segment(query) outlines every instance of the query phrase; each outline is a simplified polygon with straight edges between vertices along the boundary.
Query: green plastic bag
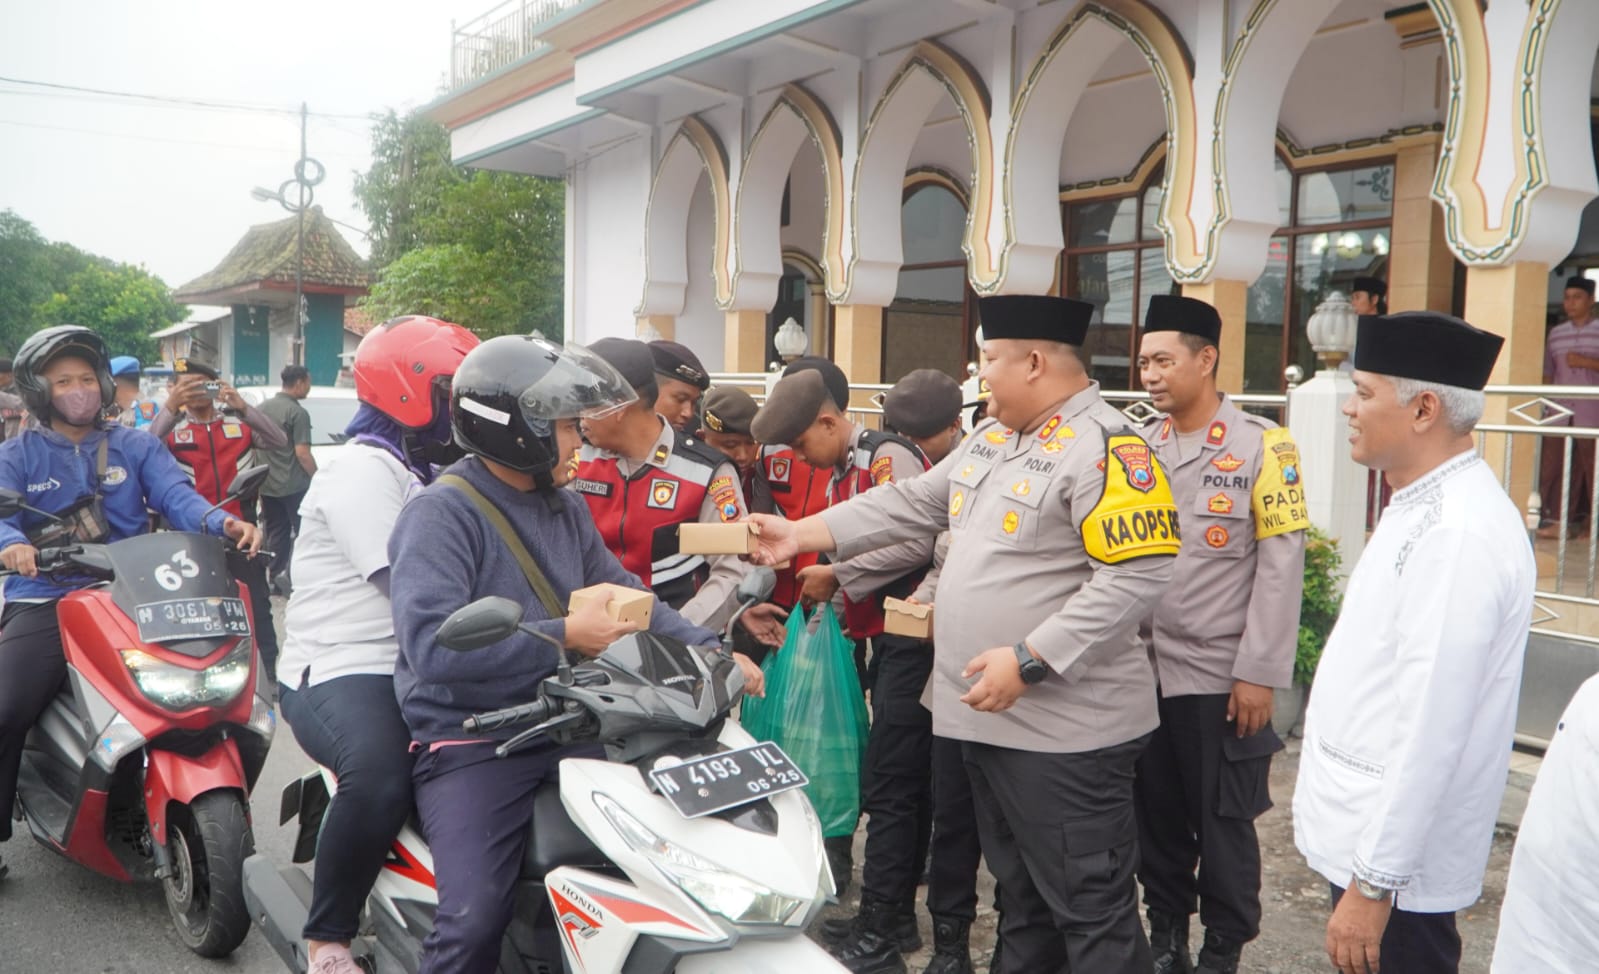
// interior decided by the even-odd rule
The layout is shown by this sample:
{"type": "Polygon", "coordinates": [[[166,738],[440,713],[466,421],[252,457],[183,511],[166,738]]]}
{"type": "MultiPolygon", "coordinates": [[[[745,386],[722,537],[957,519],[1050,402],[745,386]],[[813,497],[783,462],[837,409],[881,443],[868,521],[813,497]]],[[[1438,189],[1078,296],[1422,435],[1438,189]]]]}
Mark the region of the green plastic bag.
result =
{"type": "Polygon", "coordinates": [[[868,732],[868,717],[853,659],[853,645],[844,635],[831,606],[823,605],[813,611],[820,614],[814,633],[798,606],[789,616],[784,645],[779,652],[769,655],[763,668],[766,680],[764,698],[744,698],[740,722],[755,739],[775,741],[808,777],[807,793],[818,815],[826,838],[854,833],[860,810],[860,773],[868,732]]]}

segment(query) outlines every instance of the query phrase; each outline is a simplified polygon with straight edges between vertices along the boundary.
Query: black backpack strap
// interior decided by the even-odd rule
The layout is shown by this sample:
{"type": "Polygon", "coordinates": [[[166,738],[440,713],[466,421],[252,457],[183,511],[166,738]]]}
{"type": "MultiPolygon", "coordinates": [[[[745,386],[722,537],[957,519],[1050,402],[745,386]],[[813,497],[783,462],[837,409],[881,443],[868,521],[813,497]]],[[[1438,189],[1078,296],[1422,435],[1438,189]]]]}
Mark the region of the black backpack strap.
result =
{"type": "Polygon", "coordinates": [[[526,579],[551,619],[561,619],[567,614],[553,587],[502,511],[467,480],[455,474],[446,474],[439,477],[436,482],[456,489],[463,493],[494,528],[519,565],[526,579]]]}

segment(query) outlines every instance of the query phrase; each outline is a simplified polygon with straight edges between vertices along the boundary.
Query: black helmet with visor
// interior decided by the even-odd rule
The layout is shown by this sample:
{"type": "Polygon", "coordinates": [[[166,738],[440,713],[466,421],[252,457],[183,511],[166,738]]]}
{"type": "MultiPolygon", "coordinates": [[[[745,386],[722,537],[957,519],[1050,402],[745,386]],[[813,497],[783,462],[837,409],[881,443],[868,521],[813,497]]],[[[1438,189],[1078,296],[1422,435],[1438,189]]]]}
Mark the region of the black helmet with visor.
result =
{"type": "Polygon", "coordinates": [[[455,440],[463,449],[518,471],[534,474],[537,487],[552,487],[555,466],[571,459],[560,455],[556,434],[556,421],[602,417],[634,404],[638,395],[614,368],[580,345],[559,346],[542,338],[530,336],[503,336],[487,340],[465,355],[453,379],[451,416],[455,440]]]}

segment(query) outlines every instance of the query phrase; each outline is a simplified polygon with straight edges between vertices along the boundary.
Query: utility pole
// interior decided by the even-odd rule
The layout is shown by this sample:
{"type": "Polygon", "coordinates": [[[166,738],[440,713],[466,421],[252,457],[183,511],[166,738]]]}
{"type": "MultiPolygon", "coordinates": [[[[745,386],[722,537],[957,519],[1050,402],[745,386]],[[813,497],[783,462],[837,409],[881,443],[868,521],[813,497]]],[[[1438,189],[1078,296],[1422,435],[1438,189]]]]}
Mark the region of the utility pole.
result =
{"type": "Polygon", "coordinates": [[[302,367],[305,363],[305,337],[304,332],[307,316],[303,285],[305,223],[305,210],[310,205],[311,189],[306,179],[308,110],[306,102],[302,102],[300,117],[300,155],[295,171],[298,190],[297,223],[294,312],[296,317],[294,364],[302,367]]]}

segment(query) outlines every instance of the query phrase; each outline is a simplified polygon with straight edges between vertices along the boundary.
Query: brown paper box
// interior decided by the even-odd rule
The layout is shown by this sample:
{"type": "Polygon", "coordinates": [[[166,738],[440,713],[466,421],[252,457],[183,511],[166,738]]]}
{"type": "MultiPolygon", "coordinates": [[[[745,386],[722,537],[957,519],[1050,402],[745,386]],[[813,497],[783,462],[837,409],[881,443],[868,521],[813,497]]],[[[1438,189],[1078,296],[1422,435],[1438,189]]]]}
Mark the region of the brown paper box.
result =
{"type": "Polygon", "coordinates": [[[925,604],[914,604],[895,598],[884,598],[885,633],[921,639],[932,639],[933,633],[934,606],[925,604]]]}
{"type": "Polygon", "coordinates": [[[722,524],[686,523],[679,526],[680,541],[679,550],[682,554],[715,555],[746,555],[756,553],[759,541],[753,524],[740,522],[722,524]]]}
{"type": "Polygon", "coordinates": [[[603,601],[608,615],[612,619],[633,624],[641,630],[649,629],[655,597],[652,592],[636,590],[610,583],[603,583],[573,591],[569,600],[569,614],[595,601],[603,601]]]}

